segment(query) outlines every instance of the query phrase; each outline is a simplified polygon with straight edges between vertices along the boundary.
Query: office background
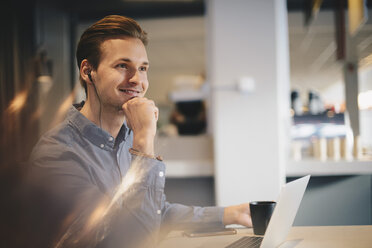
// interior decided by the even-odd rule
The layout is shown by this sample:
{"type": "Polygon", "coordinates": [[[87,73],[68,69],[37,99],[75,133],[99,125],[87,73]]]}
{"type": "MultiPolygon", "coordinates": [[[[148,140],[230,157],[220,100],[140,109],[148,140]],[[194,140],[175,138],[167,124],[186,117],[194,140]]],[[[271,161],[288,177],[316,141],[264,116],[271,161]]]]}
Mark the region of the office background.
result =
{"type": "MultiPolygon", "coordinates": [[[[13,185],[18,182],[9,178],[9,172],[14,170],[12,157],[24,161],[38,137],[60,121],[70,104],[84,98],[80,87],[74,55],[76,43],[83,29],[106,14],[122,14],[135,18],[149,34],[148,54],[151,64],[149,97],[155,100],[161,111],[157,149],[163,155],[168,166],[166,193],[169,201],[198,205],[225,205],[254,200],[274,200],[284,182],[309,173],[313,175],[294,225],[339,225],[372,224],[371,141],[372,106],[359,107],[358,123],[363,159],[356,158],[334,161],[329,157],[323,160],[308,154],[309,147],[301,146],[301,159],[294,159],[292,152],[293,137],[291,131],[294,116],[291,116],[290,90],[297,90],[303,106],[308,106],[308,94],[310,90],[321,96],[323,105],[341,113],[345,110],[345,59],[337,60],[338,44],[336,38],[335,1],[323,1],[318,12],[306,20],[307,1],[242,1],[210,1],[90,1],[32,1],[17,3],[13,2],[3,7],[1,73],[1,107],[4,118],[2,124],[4,146],[1,156],[4,167],[2,175],[13,185]],[[169,117],[175,108],[178,90],[186,87],[188,94],[181,97],[199,97],[206,105],[206,130],[194,135],[180,135],[169,117]]],[[[352,39],[353,54],[347,55],[358,68],[355,86],[358,95],[372,91],[372,72],[370,55],[372,51],[372,22],[369,17],[352,39]]],[[[348,4],[344,1],[346,33],[348,33],[348,4]]],[[[366,11],[370,14],[371,1],[365,1],[366,11]]]]}

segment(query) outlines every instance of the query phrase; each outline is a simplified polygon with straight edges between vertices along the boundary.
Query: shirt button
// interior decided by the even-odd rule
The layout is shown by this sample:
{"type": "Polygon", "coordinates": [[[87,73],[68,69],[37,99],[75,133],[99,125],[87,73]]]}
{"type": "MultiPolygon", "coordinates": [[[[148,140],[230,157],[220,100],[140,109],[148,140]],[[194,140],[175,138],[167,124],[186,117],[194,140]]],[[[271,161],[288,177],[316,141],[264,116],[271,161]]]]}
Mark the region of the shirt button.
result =
{"type": "Polygon", "coordinates": [[[160,177],[163,177],[164,176],[164,172],[162,171],[160,171],[159,174],[160,177]]]}
{"type": "Polygon", "coordinates": [[[161,210],[157,210],[157,214],[160,215],[161,214],[161,210]]]}
{"type": "Polygon", "coordinates": [[[109,137],[109,141],[113,141],[113,137],[109,137]]]}
{"type": "Polygon", "coordinates": [[[103,148],[104,148],[104,144],[101,144],[100,147],[103,148]]]}

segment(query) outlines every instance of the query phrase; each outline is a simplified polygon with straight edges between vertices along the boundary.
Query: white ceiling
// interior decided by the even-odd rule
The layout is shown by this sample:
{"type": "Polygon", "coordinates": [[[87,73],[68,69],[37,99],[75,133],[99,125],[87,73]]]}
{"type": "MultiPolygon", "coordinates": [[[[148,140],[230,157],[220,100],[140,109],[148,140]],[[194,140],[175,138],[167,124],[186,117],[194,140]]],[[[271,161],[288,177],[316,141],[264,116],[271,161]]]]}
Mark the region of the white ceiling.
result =
{"type": "MultiPolygon", "coordinates": [[[[149,91],[150,96],[161,103],[167,101],[168,93],[172,88],[172,82],[177,75],[184,74],[205,74],[205,57],[206,49],[204,17],[189,17],[187,18],[147,19],[139,22],[144,29],[149,32],[150,42],[148,48],[148,55],[151,63],[149,75],[151,84],[149,91]]],[[[334,19],[333,11],[321,11],[308,28],[303,25],[303,14],[299,12],[292,12],[288,14],[291,86],[302,91],[312,89],[318,91],[324,90],[336,83],[342,81],[342,64],[336,60],[336,49],[334,19]]],[[[370,19],[355,37],[360,60],[372,54],[372,22],[370,19]]],[[[369,65],[372,60],[368,59],[369,65]]]]}
{"type": "MultiPolygon", "coordinates": [[[[319,13],[317,17],[309,27],[304,27],[302,13],[290,13],[288,18],[290,51],[291,86],[303,90],[312,88],[321,91],[335,83],[342,81],[342,62],[336,60],[335,28],[333,12],[325,11],[319,13]]],[[[357,47],[358,57],[361,61],[372,53],[372,23],[370,19],[360,30],[354,39],[357,47]]],[[[366,66],[366,63],[362,63],[361,66],[366,66]]]]}

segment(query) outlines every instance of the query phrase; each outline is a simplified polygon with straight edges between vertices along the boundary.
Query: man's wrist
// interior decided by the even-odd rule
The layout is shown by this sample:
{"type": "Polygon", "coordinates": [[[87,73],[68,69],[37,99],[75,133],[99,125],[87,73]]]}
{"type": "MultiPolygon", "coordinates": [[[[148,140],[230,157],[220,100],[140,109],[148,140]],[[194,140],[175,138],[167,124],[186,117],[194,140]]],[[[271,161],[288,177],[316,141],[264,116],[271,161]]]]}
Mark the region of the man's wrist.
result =
{"type": "Polygon", "coordinates": [[[228,206],[230,207],[225,207],[224,210],[223,221],[224,225],[236,224],[237,215],[234,207],[232,206],[228,206]]]}
{"type": "Polygon", "coordinates": [[[152,135],[146,134],[136,135],[134,132],[133,141],[133,146],[132,146],[136,151],[144,153],[149,155],[154,156],[154,136],[152,135]]]}
{"type": "Polygon", "coordinates": [[[130,147],[129,152],[132,154],[138,156],[154,159],[161,161],[163,161],[162,157],[160,156],[155,156],[157,157],[147,154],[143,153],[135,149],[131,148],[130,147]]]}

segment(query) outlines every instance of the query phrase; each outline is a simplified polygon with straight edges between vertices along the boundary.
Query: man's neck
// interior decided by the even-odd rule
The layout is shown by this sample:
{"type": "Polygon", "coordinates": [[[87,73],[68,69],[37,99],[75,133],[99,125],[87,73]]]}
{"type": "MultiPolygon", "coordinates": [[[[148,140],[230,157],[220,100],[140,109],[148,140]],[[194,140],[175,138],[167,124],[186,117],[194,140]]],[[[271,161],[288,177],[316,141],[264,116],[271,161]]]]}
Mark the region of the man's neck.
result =
{"type": "Polygon", "coordinates": [[[116,138],[122,126],[125,119],[123,112],[115,109],[110,109],[106,108],[98,103],[94,104],[88,98],[86,102],[80,112],[88,119],[101,128],[111,134],[115,138],[116,138]]]}

